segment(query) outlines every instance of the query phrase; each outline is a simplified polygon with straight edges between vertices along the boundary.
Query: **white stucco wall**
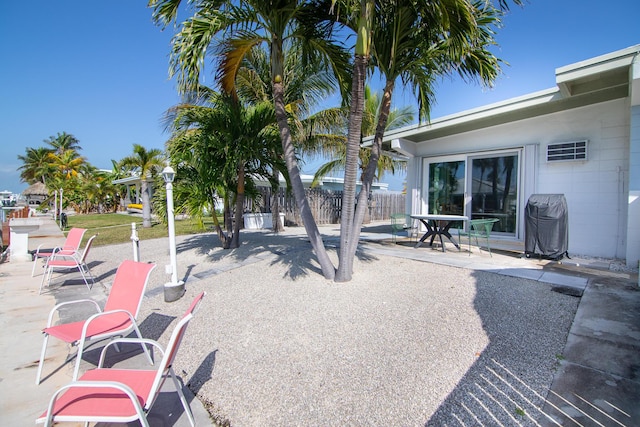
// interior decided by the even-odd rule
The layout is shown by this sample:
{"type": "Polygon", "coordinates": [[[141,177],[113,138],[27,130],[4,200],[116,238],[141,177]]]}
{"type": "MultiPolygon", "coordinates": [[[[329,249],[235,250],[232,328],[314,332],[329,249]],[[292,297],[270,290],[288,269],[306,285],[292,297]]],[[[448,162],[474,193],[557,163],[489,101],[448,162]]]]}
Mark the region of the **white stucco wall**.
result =
{"type": "Polygon", "coordinates": [[[634,267],[639,266],[640,260],[640,104],[632,107],[630,131],[630,160],[629,193],[627,210],[628,214],[628,223],[626,232],[627,240],[627,265],[634,267]]]}
{"type": "Polygon", "coordinates": [[[618,100],[561,113],[555,114],[552,127],[545,129],[545,135],[540,137],[545,149],[540,150],[537,191],[541,193],[564,193],[569,207],[569,251],[572,253],[611,258],[624,258],[626,251],[626,235],[627,199],[625,182],[628,178],[629,129],[628,100],[618,100]],[[546,143],[583,138],[588,139],[588,160],[584,162],[546,163],[546,143]]]}
{"type": "MultiPolygon", "coordinates": [[[[484,151],[508,148],[519,148],[538,143],[538,150],[527,150],[536,153],[537,159],[520,163],[536,168],[535,181],[520,187],[526,194],[521,194],[523,201],[521,209],[531,193],[562,193],[566,196],[569,212],[569,254],[612,258],[624,258],[626,251],[626,238],[628,195],[629,151],[629,111],[628,98],[598,104],[438,139],[417,145],[414,165],[421,167],[423,157],[484,151]],[[588,161],[546,163],[546,144],[588,139],[588,161]]],[[[416,186],[420,185],[420,178],[416,175],[413,180],[416,186]]],[[[522,230],[522,210],[520,210],[520,221],[522,230]]]]}

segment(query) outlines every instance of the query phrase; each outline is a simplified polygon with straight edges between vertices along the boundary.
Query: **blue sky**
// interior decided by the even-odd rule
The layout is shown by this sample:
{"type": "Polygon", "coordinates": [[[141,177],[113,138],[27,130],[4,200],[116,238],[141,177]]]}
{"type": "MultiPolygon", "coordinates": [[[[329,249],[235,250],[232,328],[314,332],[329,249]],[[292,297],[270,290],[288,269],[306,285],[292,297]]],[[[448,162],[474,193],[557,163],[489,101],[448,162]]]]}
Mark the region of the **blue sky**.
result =
{"type": "MultiPolygon", "coordinates": [[[[168,58],[172,28],[162,31],[152,23],[146,0],[119,0],[100,2],[83,0],[29,1],[6,0],[0,3],[0,46],[4,59],[0,68],[0,190],[22,192],[28,186],[19,180],[17,155],[24,154],[26,147],[44,146],[44,140],[61,132],[67,132],[79,139],[83,154],[95,167],[111,169],[111,159],[118,160],[131,154],[134,142],[149,148],[163,148],[168,137],[161,125],[162,113],[179,102],[174,81],[168,79],[168,58]]],[[[447,78],[438,86],[437,103],[431,111],[434,118],[554,87],[556,68],[628,47],[640,43],[640,31],[637,24],[640,8],[639,0],[619,0],[606,5],[594,0],[531,0],[522,8],[513,6],[498,34],[495,55],[509,63],[491,90],[447,78]]],[[[398,88],[394,99],[401,105],[412,102],[410,95],[398,88]]],[[[391,189],[401,190],[404,177],[385,177],[391,189]]],[[[310,163],[302,171],[311,173],[314,165],[310,163]]]]}

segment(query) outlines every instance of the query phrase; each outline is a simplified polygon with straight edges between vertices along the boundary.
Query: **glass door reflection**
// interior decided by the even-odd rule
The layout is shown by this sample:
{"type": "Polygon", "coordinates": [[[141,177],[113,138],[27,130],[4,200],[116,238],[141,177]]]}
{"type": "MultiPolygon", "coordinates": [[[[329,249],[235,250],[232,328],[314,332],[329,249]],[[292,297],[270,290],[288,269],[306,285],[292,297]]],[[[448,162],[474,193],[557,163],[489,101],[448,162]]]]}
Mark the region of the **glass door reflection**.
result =
{"type": "Polygon", "coordinates": [[[433,162],[429,163],[428,194],[428,214],[439,214],[464,215],[464,195],[465,173],[465,160],[458,161],[438,162],[433,162]]]}
{"type": "Polygon", "coordinates": [[[518,154],[510,154],[492,157],[475,158],[471,159],[472,176],[471,181],[472,196],[471,203],[471,219],[498,218],[499,222],[494,225],[493,231],[515,234],[516,228],[516,216],[518,201],[518,154]]]}

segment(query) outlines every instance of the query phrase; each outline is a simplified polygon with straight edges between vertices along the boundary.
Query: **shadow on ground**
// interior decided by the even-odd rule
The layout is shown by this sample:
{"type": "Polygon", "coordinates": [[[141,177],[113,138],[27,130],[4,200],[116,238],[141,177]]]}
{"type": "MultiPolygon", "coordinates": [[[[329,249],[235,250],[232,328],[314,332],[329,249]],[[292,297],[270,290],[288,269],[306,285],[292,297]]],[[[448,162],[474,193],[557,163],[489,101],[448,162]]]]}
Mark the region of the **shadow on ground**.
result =
{"type": "MultiPolygon", "coordinates": [[[[293,236],[282,234],[273,234],[273,239],[264,239],[264,234],[272,234],[268,232],[253,232],[243,234],[241,240],[241,247],[233,249],[223,249],[217,236],[211,234],[197,235],[188,238],[176,246],[178,253],[185,251],[194,251],[200,255],[205,255],[214,268],[193,275],[197,278],[203,278],[207,276],[262,260],[269,259],[272,265],[282,264],[287,266],[287,277],[294,279],[312,274],[322,274],[309,240],[306,236],[293,236]]],[[[337,259],[337,249],[339,245],[339,239],[335,237],[326,237],[323,242],[332,259],[337,259]]],[[[377,258],[358,249],[356,256],[360,262],[374,262],[377,258]]],[[[184,280],[188,279],[194,266],[188,266],[184,280]]]]}
{"type": "Polygon", "coordinates": [[[533,281],[506,277],[498,278],[492,273],[478,271],[474,273],[476,293],[474,307],[481,320],[483,329],[489,339],[488,345],[480,352],[476,354],[477,360],[425,425],[434,427],[451,423],[458,425],[510,425],[533,426],[548,417],[542,410],[555,371],[559,366],[564,345],[580,299],[559,293],[553,298],[541,298],[542,294],[552,292],[550,288],[533,281]],[[554,307],[537,307],[538,302],[543,300],[554,307]],[[518,284],[518,290],[514,292],[508,289],[518,284]],[[563,335],[554,331],[567,331],[563,335]],[[525,337],[522,331],[529,331],[525,337]]]}

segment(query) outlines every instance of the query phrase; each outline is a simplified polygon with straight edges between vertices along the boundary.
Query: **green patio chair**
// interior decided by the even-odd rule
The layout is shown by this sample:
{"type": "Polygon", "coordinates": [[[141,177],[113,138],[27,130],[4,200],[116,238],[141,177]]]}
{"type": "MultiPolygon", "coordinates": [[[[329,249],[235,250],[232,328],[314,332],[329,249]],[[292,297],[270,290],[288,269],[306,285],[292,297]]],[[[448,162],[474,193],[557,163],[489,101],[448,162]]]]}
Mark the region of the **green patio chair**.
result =
{"type": "Polygon", "coordinates": [[[483,219],[478,219],[470,220],[468,232],[465,232],[460,229],[458,230],[460,246],[462,243],[461,236],[468,236],[469,240],[469,256],[471,253],[471,242],[472,238],[475,238],[476,245],[481,252],[481,247],[478,239],[484,239],[490,256],[492,257],[490,245],[490,235],[494,224],[500,220],[497,218],[485,218],[483,219]]]}
{"type": "Polygon", "coordinates": [[[402,232],[406,231],[409,238],[413,241],[413,237],[417,235],[417,229],[414,225],[414,219],[409,215],[401,213],[397,213],[395,214],[391,214],[392,238],[393,242],[397,242],[397,235],[402,232]]]}

